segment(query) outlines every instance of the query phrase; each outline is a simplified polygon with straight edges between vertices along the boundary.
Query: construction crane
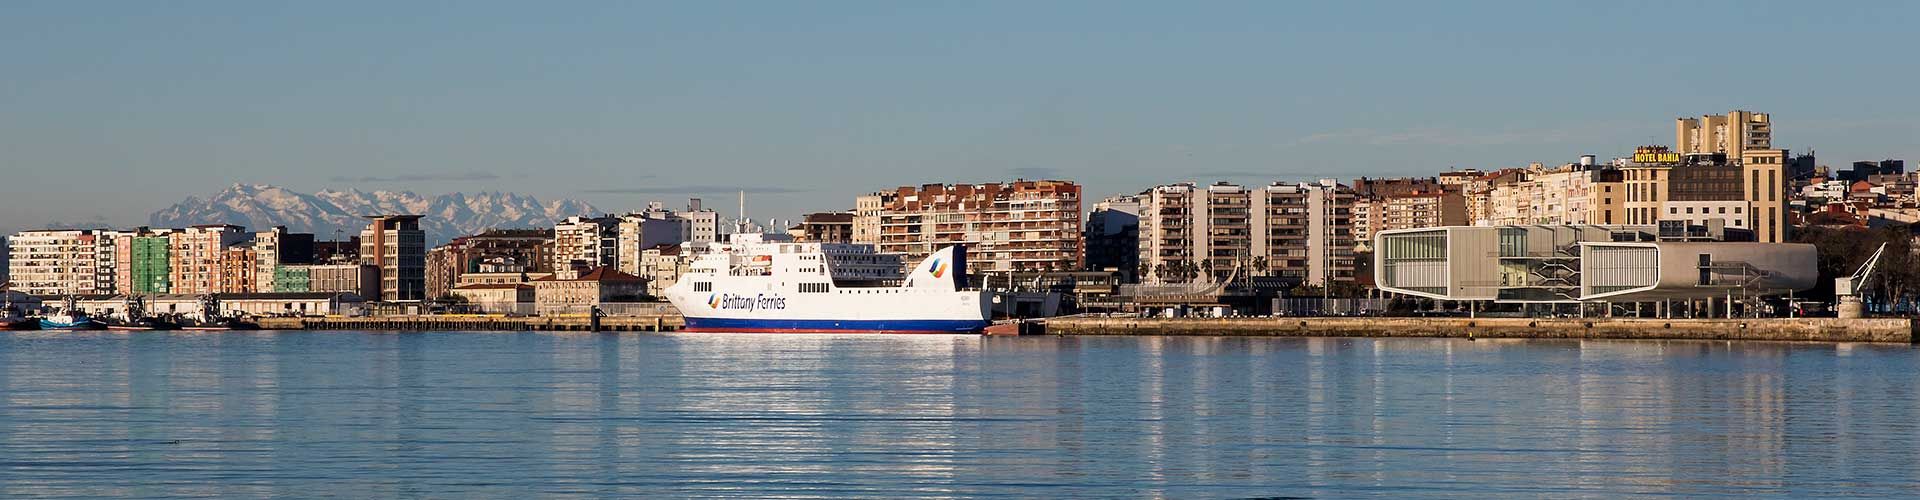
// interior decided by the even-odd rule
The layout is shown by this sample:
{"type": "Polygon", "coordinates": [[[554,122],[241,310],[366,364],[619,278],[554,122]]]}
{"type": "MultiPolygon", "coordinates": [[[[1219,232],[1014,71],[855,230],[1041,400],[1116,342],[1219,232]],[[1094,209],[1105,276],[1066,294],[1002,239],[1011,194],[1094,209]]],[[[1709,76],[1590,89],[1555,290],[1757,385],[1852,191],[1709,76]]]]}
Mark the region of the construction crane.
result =
{"type": "Polygon", "coordinates": [[[1882,243],[1878,248],[1852,276],[1835,278],[1835,284],[1837,316],[1841,318],[1860,318],[1864,316],[1864,305],[1860,295],[1871,288],[1871,279],[1886,248],[1886,243],[1882,243]]]}

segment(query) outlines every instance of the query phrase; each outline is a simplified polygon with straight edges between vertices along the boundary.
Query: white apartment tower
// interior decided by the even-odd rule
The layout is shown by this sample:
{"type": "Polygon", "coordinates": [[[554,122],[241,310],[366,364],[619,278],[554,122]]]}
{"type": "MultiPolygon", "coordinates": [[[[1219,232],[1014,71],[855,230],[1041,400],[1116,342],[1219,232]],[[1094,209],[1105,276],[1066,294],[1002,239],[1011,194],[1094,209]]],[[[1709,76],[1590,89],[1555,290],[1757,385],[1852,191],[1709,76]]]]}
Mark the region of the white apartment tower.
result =
{"type": "Polygon", "coordinates": [[[1308,284],[1353,280],[1353,191],[1329,179],[1313,183],[1279,183],[1253,188],[1225,183],[1203,186],[1187,183],[1158,186],[1141,194],[1139,259],[1146,271],[1142,281],[1182,280],[1180,269],[1199,270],[1199,275],[1227,276],[1237,268],[1245,275],[1289,277],[1308,284]]]}

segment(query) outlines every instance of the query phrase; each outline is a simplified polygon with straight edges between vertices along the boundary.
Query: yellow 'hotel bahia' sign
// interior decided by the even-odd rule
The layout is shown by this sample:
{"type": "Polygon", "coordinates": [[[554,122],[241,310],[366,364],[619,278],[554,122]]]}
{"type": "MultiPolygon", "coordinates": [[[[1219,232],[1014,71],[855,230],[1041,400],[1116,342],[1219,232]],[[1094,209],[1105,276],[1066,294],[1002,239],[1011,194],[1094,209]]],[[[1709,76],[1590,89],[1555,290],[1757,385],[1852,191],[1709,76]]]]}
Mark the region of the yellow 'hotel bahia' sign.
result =
{"type": "Polygon", "coordinates": [[[1633,161],[1637,163],[1647,164],[1660,163],[1679,163],[1681,160],[1681,154],[1673,152],[1636,152],[1633,157],[1633,161]]]}

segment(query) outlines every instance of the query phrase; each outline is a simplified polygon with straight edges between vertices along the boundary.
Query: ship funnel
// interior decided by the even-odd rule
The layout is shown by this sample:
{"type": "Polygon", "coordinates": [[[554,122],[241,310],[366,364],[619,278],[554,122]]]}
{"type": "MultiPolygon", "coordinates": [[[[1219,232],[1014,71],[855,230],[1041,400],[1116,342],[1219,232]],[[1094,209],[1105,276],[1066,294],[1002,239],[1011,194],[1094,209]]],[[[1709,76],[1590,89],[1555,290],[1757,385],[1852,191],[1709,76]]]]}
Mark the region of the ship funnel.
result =
{"type": "Polygon", "coordinates": [[[913,269],[907,277],[906,287],[915,288],[931,288],[945,290],[957,290],[964,289],[967,283],[966,254],[964,246],[949,246],[933,253],[913,269]]]}

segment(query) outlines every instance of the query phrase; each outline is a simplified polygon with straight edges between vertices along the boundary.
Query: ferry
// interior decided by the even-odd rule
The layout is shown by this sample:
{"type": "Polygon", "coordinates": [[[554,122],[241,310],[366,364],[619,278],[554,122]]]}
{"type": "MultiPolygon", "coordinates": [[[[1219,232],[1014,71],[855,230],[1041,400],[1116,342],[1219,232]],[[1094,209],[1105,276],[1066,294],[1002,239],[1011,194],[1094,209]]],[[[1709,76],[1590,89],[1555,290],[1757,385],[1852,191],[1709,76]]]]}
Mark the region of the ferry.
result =
{"type": "Polygon", "coordinates": [[[728,242],[710,244],[708,252],[695,257],[686,273],[664,293],[685,318],[684,332],[792,333],[979,333],[990,324],[991,302],[987,291],[967,287],[965,246],[940,248],[902,277],[900,255],[878,253],[871,244],[783,242],[779,235],[733,234],[728,242]]]}

